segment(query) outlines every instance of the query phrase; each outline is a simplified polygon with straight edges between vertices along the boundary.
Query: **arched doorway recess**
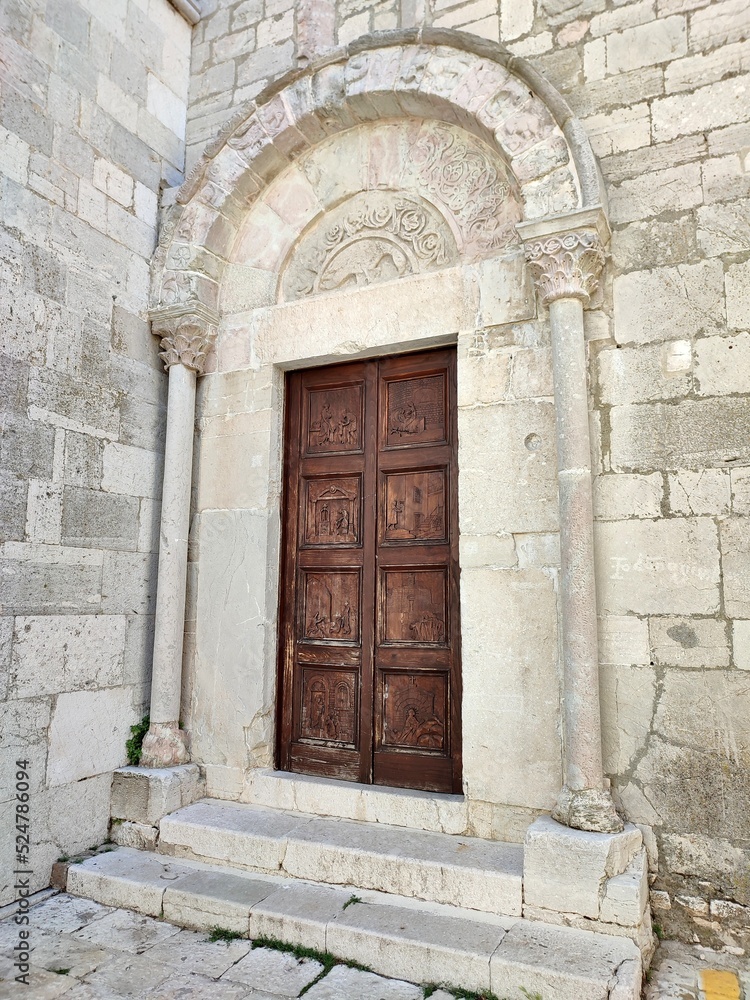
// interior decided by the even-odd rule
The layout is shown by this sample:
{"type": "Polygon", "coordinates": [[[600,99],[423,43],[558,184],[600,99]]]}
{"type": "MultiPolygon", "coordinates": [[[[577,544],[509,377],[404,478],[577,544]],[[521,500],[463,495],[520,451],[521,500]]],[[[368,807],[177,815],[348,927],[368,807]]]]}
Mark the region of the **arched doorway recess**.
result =
{"type": "Polygon", "coordinates": [[[620,829],[602,774],[583,313],[604,262],[607,232],[596,165],[582,128],[558,94],[525,63],[493,45],[459,32],[427,31],[368,37],[277,83],[234,115],[192,171],[165,223],[154,263],[153,332],[161,337],[170,386],[151,731],[144,744],[146,761],[168,765],[187,758],[180,717],[183,632],[195,377],[205,372],[200,398],[191,632],[181,709],[191,732],[193,757],[205,765],[212,794],[249,798],[273,760],[283,395],[284,371],[455,344],[458,349],[459,506],[463,667],[463,779],[466,828],[482,836],[517,836],[531,817],[554,806],[557,819],[579,828],[604,831],[620,829]],[[523,537],[553,545],[559,531],[562,566],[523,553],[523,537]],[[507,346],[530,351],[528,378],[507,368],[507,346]],[[532,277],[550,314],[537,313],[532,277]]]}

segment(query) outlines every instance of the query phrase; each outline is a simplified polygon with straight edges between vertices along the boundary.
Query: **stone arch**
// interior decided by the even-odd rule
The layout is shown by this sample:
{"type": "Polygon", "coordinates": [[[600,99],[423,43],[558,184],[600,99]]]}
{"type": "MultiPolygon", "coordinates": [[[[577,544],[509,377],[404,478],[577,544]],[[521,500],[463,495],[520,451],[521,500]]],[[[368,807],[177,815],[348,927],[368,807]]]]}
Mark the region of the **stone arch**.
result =
{"type": "Polygon", "coordinates": [[[596,163],[585,133],[564,99],[524,61],[495,44],[460,32],[425,29],[420,32],[389,32],[366,37],[335,51],[306,69],[289,74],[237,111],[207,148],[176,195],[176,202],[166,219],[154,258],[152,310],[157,316],[202,306],[210,317],[216,314],[223,270],[240,227],[249,209],[279,174],[316,145],[363,124],[392,119],[421,118],[463,130],[495,153],[516,193],[522,222],[530,222],[601,205],[602,195],[596,163]]]}
{"type": "MultiPolygon", "coordinates": [[[[244,224],[262,209],[269,192],[317,148],[387,122],[421,121],[444,132],[467,137],[495,170],[511,213],[499,228],[514,244],[506,256],[495,247],[467,247],[459,206],[438,191],[386,181],[384,190],[419,199],[404,210],[424,212],[432,234],[443,223],[457,241],[456,256],[463,267],[400,286],[422,297],[403,304],[409,331],[381,322],[391,308],[390,288],[356,293],[367,307],[365,340],[340,342],[340,318],[325,295],[301,304],[283,300],[292,287],[257,304],[279,307],[253,310],[254,340],[241,309],[219,344],[219,374],[242,369],[244,380],[259,378],[257,403],[263,405],[254,455],[247,456],[247,422],[219,413],[221,437],[240,441],[244,460],[258,458],[257,492],[262,495],[266,535],[253,535],[269,580],[264,599],[270,610],[278,578],[278,467],[280,417],[284,368],[453,342],[461,329],[476,339],[472,351],[483,356],[484,329],[508,323],[510,302],[528,320],[535,314],[528,278],[532,274],[548,314],[555,405],[532,419],[547,421],[546,448],[557,448],[557,519],[562,557],[559,612],[563,666],[564,784],[557,798],[554,817],[572,826],[601,832],[621,829],[603,774],[599,701],[589,427],[583,309],[597,285],[608,234],[596,162],[582,128],[558,93],[525,63],[492,44],[458,32],[425,31],[368,36],[281,80],[235,114],[205,152],[177,195],[154,257],[151,315],[170,377],[150,733],[143,744],[146,761],[164,764],[186,760],[186,736],[178,729],[196,377],[204,371],[224,306],[219,297],[244,224]],[[494,281],[501,273],[515,280],[518,293],[494,293],[494,281]],[[482,293],[492,288],[491,309],[482,311],[482,293]],[[289,337],[291,326],[305,336],[289,337]],[[430,293],[443,286],[445,298],[430,293]]],[[[247,740],[268,760],[275,672],[269,671],[265,644],[251,650],[259,665],[244,737],[210,753],[232,753],[237,769],[247,740]]],[[[488,779],[487,739],[482,735],[466,786],[478,802],[508,804],[496,770],[488,779]]],[[[401,211],[392,201],[379,212],[379,238],[398,249],[382,253],[396,273],[408,263],[413,234],[382,224],[385,213],[401,211]]],[[[205,510],[252,510],[237,461],[225,461],[233,470],[231,504],[207,502],[205,510]]],[[[543,754],[543,797],[523,806],[545,809],[558,781],[554,753],[543,754]]],[[[313,217],[290,226],[289,250],[302,246],[313,217]]],[[[222,681],[229,689],[243,665],[236,649],[231,665],[224,659],[222,681]]],[[[267,274],[282,275],[292,258],[281,251],[267,274]]],[[[473,709],[487,700],[480,673],[476,673],[473,709]]],[[[347,205],[335,199],[320,208],[318,220],[347,205]]],[[[262,244],[270,231],[261,220],[250,240],[262,244]]],[[[488,437],[485,429],[469,428],[465,440],[488,437]]],[[[478,576],[474,592],[476,608],[484,607],[478,576]]],[[[549,724],[540,735],[557,741],[556,727],[549,724]]],[[[314,279],[329,262],[307,267],[314,279]]],[[[484,232],[493,232],[497,216],[490,213],[484,232]]],[[[514,446],[535,452],[516,433],[514,446]]],[[[485,520],[477,520],[477,535],[485,533],[485,520]]]]}

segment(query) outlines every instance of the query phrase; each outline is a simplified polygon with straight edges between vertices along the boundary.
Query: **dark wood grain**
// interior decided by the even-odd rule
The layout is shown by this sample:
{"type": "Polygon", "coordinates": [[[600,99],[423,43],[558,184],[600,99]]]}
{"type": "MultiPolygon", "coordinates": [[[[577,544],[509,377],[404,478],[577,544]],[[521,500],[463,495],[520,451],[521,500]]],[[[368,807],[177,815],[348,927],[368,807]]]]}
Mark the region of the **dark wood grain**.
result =
{"type": "Polygon", "coordinates": [[[455,351],[450,349],[291,373],[287,378],[280,620],[278,763],[284,769],[366,782],[440,791],[461,792],[457,488],[455,388],[455,351]]]}

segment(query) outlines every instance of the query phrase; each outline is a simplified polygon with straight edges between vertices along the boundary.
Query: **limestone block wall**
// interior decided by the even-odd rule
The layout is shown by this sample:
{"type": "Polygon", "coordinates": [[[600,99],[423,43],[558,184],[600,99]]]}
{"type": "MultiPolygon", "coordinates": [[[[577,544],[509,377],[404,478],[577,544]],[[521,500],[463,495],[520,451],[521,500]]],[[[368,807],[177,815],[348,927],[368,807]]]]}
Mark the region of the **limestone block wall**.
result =
{"type": "Polygon", "coordinates": [[[143,715],[148,695],[166,381],[145,316],[151,254],[155,245],[159,190],[182,179],[191,29],[166,0],[10,0],[0,6],[0,384],[0,773],[0,904],[12,899],[15,760],[26,758],[31,779],[31,863],[34,890],[48,885],[51,863],[107,838],[111,770],[124,763],[128,727],[143,715]]]}
{"type": "MultiPolygon", "coordinates": [[[[750,249],[750,8],[744,0],[427,0],[338,0],[219,0],[195,31],[187,138],[189,163],[237,105],[318,50],[371,31],[429,25],[466,31],[492,39],[525,58],[563,94],[582,121],[601,163],[613,232],[607,281],[586,318],[590,347],[590,380],[595,456],[602,697],[606,763],[617,796],[631,819],[652,829],[652,867],[659,869],[653,895],[658,923],[714,943],[742,939],[750,908],[750,514],[750,249]]],[[[527,352],[512,328],[501,327],[481,336],[514,354],[514,378],[521,378],[527,352]]],[[[495,352],[481,349],[480,358],[495,362],[495,352]]]]}

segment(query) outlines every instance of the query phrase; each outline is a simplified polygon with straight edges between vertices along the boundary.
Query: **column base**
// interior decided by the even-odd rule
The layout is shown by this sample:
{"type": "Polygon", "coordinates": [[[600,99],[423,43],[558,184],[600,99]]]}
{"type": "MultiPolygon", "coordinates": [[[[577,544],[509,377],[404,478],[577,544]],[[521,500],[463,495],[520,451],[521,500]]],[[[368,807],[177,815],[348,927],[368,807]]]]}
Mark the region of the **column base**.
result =
{"type": "Polygon", "coordinates": [[[143,742],[140,766],[150,768],[159,768],[172,767],[188,763],[190,758],[187,746],[187,737],[185,732],[179,728],[178,721],[169,723],[152,723],[145,737],[143,742]]]}
{"type": "Polygon", "coordinates": [[[565,785],[562,789],[558,797],[552,816],[557,822],[574,829],[602,833],[621,833],[624,828],[623,820],[617,813],[609,790],[589,788],[574,790],[565,785]]]}

